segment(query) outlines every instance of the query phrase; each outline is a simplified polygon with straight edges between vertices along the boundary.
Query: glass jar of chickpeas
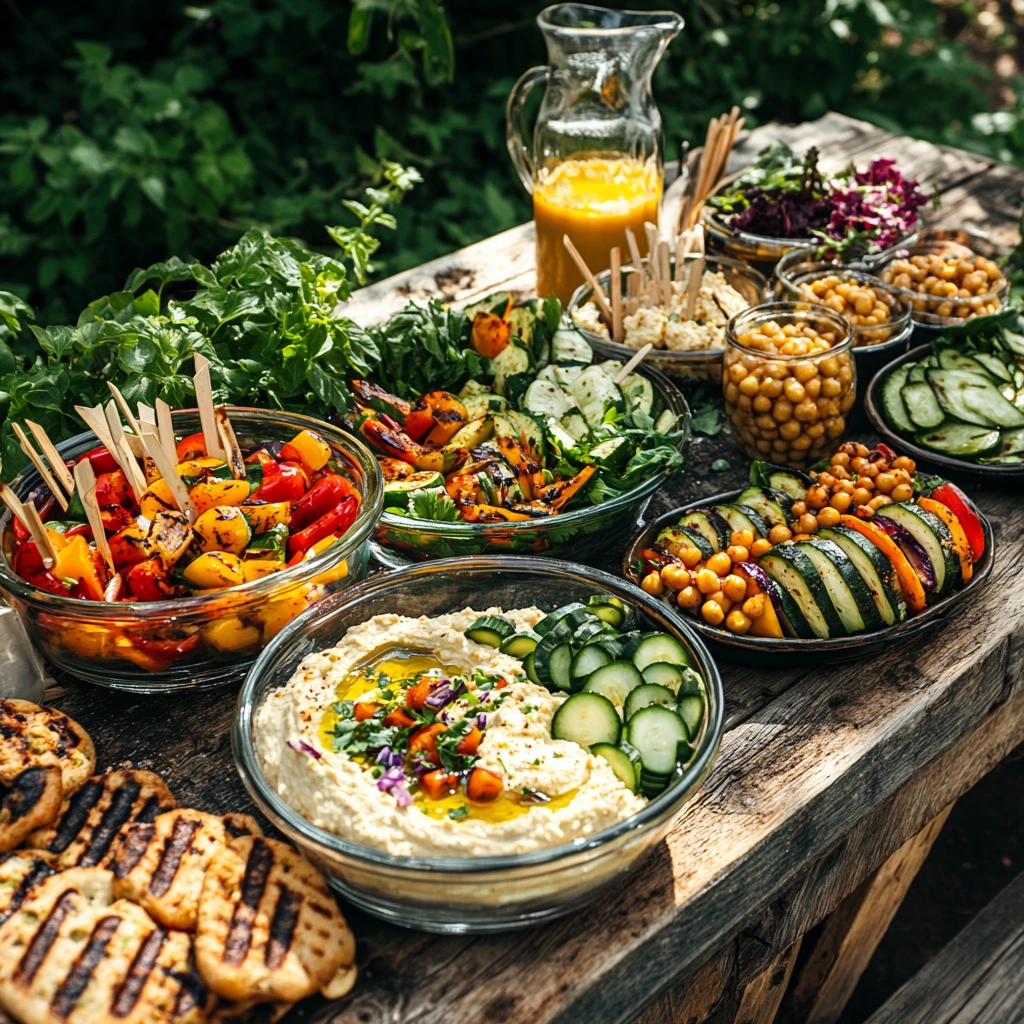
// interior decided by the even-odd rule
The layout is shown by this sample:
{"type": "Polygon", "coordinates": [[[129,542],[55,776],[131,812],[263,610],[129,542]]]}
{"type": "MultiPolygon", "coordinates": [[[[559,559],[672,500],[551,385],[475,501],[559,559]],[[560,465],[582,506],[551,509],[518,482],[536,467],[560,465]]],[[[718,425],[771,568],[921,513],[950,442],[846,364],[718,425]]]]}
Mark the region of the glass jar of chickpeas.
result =
{"type": "Polygon", "coordinates": [[[833,448],[846,429],[848,414],[856,398],[856,373],[851,352],[852,325],[833,309],[805,302],[775,302],[751,308],[734,316],[727,326],[723,374],[723,395],[737,444],[753,459],[763,459],[797,468],[808,467],[833,448]]]}
{"type": "Polygon", "coordinates": [[[1009,286],[1007,279],[995,261],[958,243],[937,241],[916,244],[898,251],[872,270],[912,306],[913,319],[920,323],[938,325],[950,324],[997,312],[1003,306],[1009,286]]]}

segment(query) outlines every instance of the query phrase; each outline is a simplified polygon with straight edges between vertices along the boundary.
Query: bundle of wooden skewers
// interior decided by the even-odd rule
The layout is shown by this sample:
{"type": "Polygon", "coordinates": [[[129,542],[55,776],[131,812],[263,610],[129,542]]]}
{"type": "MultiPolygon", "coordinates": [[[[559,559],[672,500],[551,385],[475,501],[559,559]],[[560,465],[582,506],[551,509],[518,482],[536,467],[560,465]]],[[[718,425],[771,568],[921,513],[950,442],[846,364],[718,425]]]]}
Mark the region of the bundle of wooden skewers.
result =
{"type": "MultiPolygon", "coordinates": [[[[154,408],[139,403],[135,416],[117,386],[107,383],[113,398],[104,406],[74,408],[121,469],[137,503],[150,483],[162,476],[178,508],[193,525],[199,513],[177,471],[176,442],[169,405],[159,399],[154,408]],[[131,432],[125,430],[122,413],[131,432]]],[[[71,471],[42,426],[27,419],[25,423],[39,447],[38,452],[20,424],[12,425],[22,449],[64,513],[77,493],[97,547],[112,576],[106,599],[116,601],[120,577],[116,570],[96,496],[96,477],[90,459],[80,459],[71,471]]],[[[208,360],[196,352],[194,384],[207,454],[225,460],[235,480],[247,477],[244,461],[225,407],[214,407],[208,360]]],[[[32,500],[22,502],[9,486],[0,482],[0,497],[37,545],[44,567],[50,571],[57,563],[57,555],[36,506],[32,500]]]]}
{"type": "Polygon", "coordinates": [[[677,229],[682,232],[692,228],[700,221],[703,208],[708,200],[721,186],[727,162],[738,133],[744,124],[738,106],[733,106],[730,112],[710,121],[707,130],[704,146],[695,171],[685,188],[677,229]]]}

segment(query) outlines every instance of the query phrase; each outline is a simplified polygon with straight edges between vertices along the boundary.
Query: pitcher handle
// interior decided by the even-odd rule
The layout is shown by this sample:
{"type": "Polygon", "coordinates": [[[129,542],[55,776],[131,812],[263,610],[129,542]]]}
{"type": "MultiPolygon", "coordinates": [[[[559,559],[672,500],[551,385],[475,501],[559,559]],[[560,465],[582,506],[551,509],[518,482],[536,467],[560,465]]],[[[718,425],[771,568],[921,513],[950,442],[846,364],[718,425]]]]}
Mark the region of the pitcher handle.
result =
{"type": "Polygon", "coordinates": [[[527,70],[518,80],[511,91],[506,108],[506,137],[507,147],[514,166],[528,194],[533,193],[533,170],[529,154],[524,141],[522,109],[527,96],[536,85],[547,77],[547,67],[539,66],[527,70]]]}

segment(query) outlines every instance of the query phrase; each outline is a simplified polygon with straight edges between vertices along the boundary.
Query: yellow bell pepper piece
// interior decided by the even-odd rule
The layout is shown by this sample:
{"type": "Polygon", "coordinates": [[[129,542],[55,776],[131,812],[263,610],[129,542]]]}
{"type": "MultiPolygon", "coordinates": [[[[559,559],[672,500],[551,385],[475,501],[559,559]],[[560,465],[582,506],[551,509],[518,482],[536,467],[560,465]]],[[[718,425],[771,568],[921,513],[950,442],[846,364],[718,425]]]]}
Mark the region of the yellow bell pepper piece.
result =
{"type": "Polygon", "coordinates": [[[197,587],[204,589],[222,588],[236,586],[245,582],[241,559],[237,555],[223,551],[215,551],[202,554],[184,567],[183,576],[187,581],[197,587]]]}
{"type": "Polygon", "coordinates": [[[261,559],[257,560],[251,559],[247,559],[242,561],[242,566],[245,582],[250,582],[253,580],[262,578],[283,568],[284,563],[276,560],[261,559]]]}
{"type": "Polygon", "coordinates": [[[288,525],[291,520],[291,504],[287,502],[278,502],[259,505],[244,505],[241,510],[246,517],[253,535],[260,534],[279,524],[288,525]]]}
{"type": "Polygon", "coordinates": [[[209,623],[201,629],[201,635],[204,640],[219,651],[230,652],[238,652],[259,647],[261,640],[261,632],[256,626],[245,623],[237,617],[229,617],[209,623]]]}
{"type": "Polygon", "coordinates": [[[90,546],[85,537],[79,535],[69,539],[63,548],[57,551],[57,562],[52,573],[59,579],[71,579],[86,586],[91,600],[103,600],[104,584],[100,579],[90,546]]]}
{"type": "Polygon", "coordinates": [[[89,659],[111,658],[116,656],[115,647],[116,632],[107,627],[84,623],[76,623],[73,628],[53,632],[53,642],[76,656],[89,659]]]}
{"type": "Polygon", "coordinates": [[[140,499],[140,516],[152,520],[158,511],[173,511],[178,509],[167,482],[161,478],[158,478],[147,486],[140,499]]]}
{"type": "Polygon", "coordinates": [[[287,444],[281,454],[283,458],[289,460],[297,458],[309,473],[313,473],[323,468],[331,458],[332,452],[330,446],[321,438],[307,430],[302,430],[287,444]]]}
{"type": "Polygon", "coordinates": [[[200,515],[210,509],[220,506],[240,506],[249,496],[251,488],[248,480],[223,480],[215,479],[201,482],[194,486],[189,493],[200,515]]]}
{"type": "Polygon", "coordinates": [[[221,551],[239,555],[244,551],[251,538],[251,532],[248,522],[241,509],[231,506],[217,506],[202,513],[197,519],[193,527],[203,552],[221,551]]]}
{"type": "Polygon", "coordinates": [[[176,471],[179,477],[186,476],[198,477],[203,476],[206,470],[223,467],[227,464],[223,460],[210,456],[202,456],[177,464],[176,471]]]}
{"type": "Polygon", "coordinates": [[[305,610],[321,594],[321,588],[308,584],[296,586],[268,604],[259,614],[259,618],[263,625],[263,639],[265,644],[290,622],[305,610]]]}

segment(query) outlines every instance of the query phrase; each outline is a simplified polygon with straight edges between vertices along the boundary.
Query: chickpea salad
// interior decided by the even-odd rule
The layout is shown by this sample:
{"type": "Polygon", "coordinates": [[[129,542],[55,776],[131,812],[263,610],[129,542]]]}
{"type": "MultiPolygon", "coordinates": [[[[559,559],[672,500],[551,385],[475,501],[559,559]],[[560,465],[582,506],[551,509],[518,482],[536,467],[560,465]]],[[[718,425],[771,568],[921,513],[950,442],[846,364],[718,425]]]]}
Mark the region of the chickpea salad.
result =
{"type": "Polygon", "coordinates": [[[962,320],[991,315],[999,311],[1007,285],[1006,276],[994,261],[965,249],[959,252],[900,253],[879,272],[883,281],[905,292],[917,316],[962,320]]]}
{"type": "Polygon", "coordinates": [[[693,506],[681,513],[675,524],[663,528],[629,571],[646,592],[733,634],[775,638],[828,639],[870,632],[900,623],[968,583],[986,545],[980,515],[963,492],[939,478],[920,475],[913,460],[881,444],[872,449],[850,441],[806,475],[761,461],[752,465],[749,485],[731,502],[693,506]]]}

